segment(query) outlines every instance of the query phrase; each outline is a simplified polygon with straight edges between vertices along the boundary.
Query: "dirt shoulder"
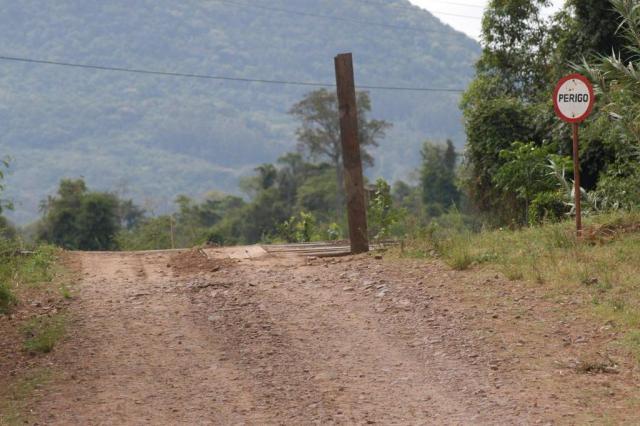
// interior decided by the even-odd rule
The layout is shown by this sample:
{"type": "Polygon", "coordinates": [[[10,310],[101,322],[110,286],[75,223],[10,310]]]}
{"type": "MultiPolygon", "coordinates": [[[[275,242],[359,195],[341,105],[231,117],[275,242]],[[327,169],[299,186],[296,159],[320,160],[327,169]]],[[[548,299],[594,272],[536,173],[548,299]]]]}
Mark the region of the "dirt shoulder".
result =
{"type": "Polygon", "coordinates": [[[548,301],[532,287],[506,281],[495,274],[479,271],[454,272],[437,262],[375,259],[369,256],[310,261],[296,257],[267,257],[239,260],[203,260],[189,254],[159,253],[73,253],[82,274],[74,310],[73,333],[50,356],[59,376],[32,408],[37,424],[529,424],[639,423],[638,405],[640,377],[636,364],[605,344],[614,337],[604,324],[595,324],[571,313],[571,306],[548,301]]]}

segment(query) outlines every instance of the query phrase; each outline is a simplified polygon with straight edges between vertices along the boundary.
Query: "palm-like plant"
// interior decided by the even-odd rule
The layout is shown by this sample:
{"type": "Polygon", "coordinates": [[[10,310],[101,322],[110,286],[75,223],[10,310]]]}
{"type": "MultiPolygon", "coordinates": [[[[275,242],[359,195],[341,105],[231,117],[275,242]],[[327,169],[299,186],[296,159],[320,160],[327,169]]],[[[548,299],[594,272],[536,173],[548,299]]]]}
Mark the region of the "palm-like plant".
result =
{"type": "Polygon", "coordinates": [[[621,52],[612,52],[610,56],[599,55],[591,65],[583,58],[583,63],[574,65],[575,69],[588,75],[595,84],[597,93],[601,98],[602,111],[608,114],[620,123],[627,141],[638,148],[640,144],[640,2],[636,0],[611,0],[613,8],[619,13],[621,18],[618,31],[627,42],[625,49],[630,59],[627,63],[622,58],[621,52]]]}

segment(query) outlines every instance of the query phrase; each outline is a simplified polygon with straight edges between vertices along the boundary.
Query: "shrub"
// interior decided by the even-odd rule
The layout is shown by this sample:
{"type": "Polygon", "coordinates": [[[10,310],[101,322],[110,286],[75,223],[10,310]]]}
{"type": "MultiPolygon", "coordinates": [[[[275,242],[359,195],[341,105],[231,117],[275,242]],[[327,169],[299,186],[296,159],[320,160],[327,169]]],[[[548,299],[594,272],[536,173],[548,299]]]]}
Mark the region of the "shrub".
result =
{"type": "Polygon", "coordinates": [[[631,210],[640,206],[640,172],[635,170],[630,173],[623,173],[619,171],[610,170],[601,177],[598,186],[597,195],[600,198],[604,208],[610,210],[631,210]]]}
{"type": "Polygon", "coordinates": [[[0,314],[4,314],[8,313],[12,305],[16,304],[16,299],[11,290],[7,284],[0,284],[0,314]]]}
{"type": "Polygon", "coordinates": [[[28,322],[23,328],[26,339],[23,347],[28,351],[33,352],[47,353],[51,351],[55,345],[64,334],[66,326],[66,318],[60,315],[49,317],[44,317],[36,318],[28,322]]]}
{"type": "Polygon", "coordinates": [[[315,235],[316,220],[313,214],[302,211],[287,220],[279,226],[278,236],[291,243],[303,243],[312,241],[315,235]]]}
{"type": "Polygon", "coordinates": [[[570,209],[564,201],[564,197],[561,193],[554,191],[547,191],[536,194],[529,207],[529,220],[530,224],[538,224],[544,222],[557,222],[563,219],[569,211],[570,209]]]}
{"type": "Polygon", "coordinates": [[[402,210],[394,207],[391,195],[391,189],[389,185],[384,179],[381,178],[376,181],[376,187],[374,195],[369,202],[368,211],[369,233],[374,239],[379,240],[387,238],[390,236],[391,227],[400,220],[403,215],[402,210]]]}

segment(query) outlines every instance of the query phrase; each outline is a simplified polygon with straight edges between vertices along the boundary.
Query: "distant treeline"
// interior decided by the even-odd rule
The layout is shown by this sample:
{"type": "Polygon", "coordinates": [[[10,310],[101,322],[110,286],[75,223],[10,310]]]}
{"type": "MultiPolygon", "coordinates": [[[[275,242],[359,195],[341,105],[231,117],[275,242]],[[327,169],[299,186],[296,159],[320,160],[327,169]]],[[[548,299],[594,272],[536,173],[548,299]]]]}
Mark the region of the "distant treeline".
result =
{"type": "MultiPolygon", "coordinates": [[[[131,250],[187,247],[202,244],[232,245],[274,241],[301,242],[317,240],[337,240],[345,237],[344,184],[336,95],[322,88],[308,94],[290,110],[301,122],[297,132],[298,151],[285,154],[274,164],[264,164],[256,168],[253,176],[243,179],[240,186],[247,195],[246,199],[217,192],[208,193],[201,201],[180,195],[176,200],[177,211],[172,215],[151,216],[130,200],[123,199],[112,193],[90,191],[83,180],[63,180],[56,194],[42,203],[42,218],[34,227],[35,238],[70,249],[91,250],[131,250]]],[[[423,161],[420,183],[413,185],[397,181],[393,189],[382,179],[370,184],[368,195],[371,238],[383,238],[404,233],[408,216],[415,227],[415,219],[439,216],[450,208],[459,206],[461,195],[456,184],[457,154],[451,140],[443,145],[426,142],[422,151],[423,161]]],[[[371,107],[368,94],[361,91],[358,95],[360,136],[364,164],[370,166],[375,162],[368,149],[377,145],[391,124],[368,117],[371,107]]]]}

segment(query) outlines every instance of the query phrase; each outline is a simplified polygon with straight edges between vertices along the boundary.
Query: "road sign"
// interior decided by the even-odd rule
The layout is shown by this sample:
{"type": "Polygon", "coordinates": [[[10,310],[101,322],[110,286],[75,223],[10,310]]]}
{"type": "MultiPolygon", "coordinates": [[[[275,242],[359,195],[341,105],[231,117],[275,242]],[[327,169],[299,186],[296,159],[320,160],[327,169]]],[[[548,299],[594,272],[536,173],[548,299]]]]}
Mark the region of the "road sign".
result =
{"type": "Polygon", "coordinates": [[[554,103],[556,114],[564,121],[570,123],[579,123],[585,120],[591,113],[595,100],[593,88],[591,84],[587,78],[579,74],[572,74],[565,77],[559,81],[554,92],[554,103]]]}
{"type": "Polygon", "coordinates": [[[591,113],[593,108],[595,99],[593,87],[587,78],[579,74],[571,74],[561,79],[558,83],[554,91],[554,105],[556,113],[561,120],[572,124],[573,142],[574,182],[576,225],[578,237],[582,235],[581,204],[580,166],[579,157],[579,123],[583,122],[591,113]]]}

